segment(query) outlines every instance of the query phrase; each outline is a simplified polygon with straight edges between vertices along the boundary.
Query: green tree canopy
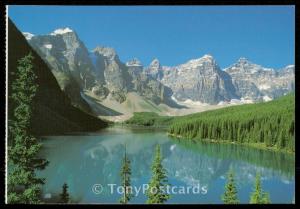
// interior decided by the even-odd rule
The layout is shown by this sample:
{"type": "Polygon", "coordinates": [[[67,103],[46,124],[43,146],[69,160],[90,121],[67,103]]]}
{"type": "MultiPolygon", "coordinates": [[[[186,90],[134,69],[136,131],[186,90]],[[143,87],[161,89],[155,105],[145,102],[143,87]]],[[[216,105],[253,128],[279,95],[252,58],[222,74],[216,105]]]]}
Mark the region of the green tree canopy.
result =
{"type": "Polygon", "coordinates": [[[121,183],[124,191],[123,195],[120,200],[120,203],[126,204],[130,201],[133,196],[132,191],[130,185],[131,187],[131,172],[130,161],[127,155],[126,150],[126,145],[125,147],[124,157],[123,159],[122,166],[120,174],[121,174],[121,183]]]}
{"type": "Polygon", "coordinates": [[[250,197],[250,203],[253,204],[266,204],[270,203],[270,200],[269,193],[263,191],[262,189],[261,182],[261,178],[259,173],[257,173],[254,187],[253,191],[250,197]]]}
{"type": "Polygon", "coordinates": [[[234,175],[233,171],[229,171],[227,181],[227,183],[225,187],[225,191],[223,195],[222,194],[222,199],[225,204],[238,204],[239,202],[237,194],[237,191],[234,179],[234,175]]]}
{"type": "Polygon", "coordinates": [[[33,56],[30,54],[19,60],[16,74],[16,78],[12,83],[12,91],[10,99],[12,100],[15,105],[15,109],[13,111],[13,118],[9,119],[8,136],[8,203],[40,203],[40,196],[41,194],[40,185],[44,183],[44,179],[37,177],[34,171],[44,169],[48,162],[44,159],[37,157],[42,145],[37,138],[31,135],[29,128],[30,126],[30,121],[32,114],[32,110],[34,106],[33,102],[38,86],[36,83],[36,76],[33,70],[32,60],[33,56]]]}
{"type": "Polygon", "coordinates": [[[148,196],[147,202],[148,204],[152,204],[163,203],[169,199],[171,195],[167,193],[167,187],[169,186],[167,177],[167,173],[165,169],[162,165],[162,158],[161,154],[160,145],[157,145],[156,148],[154,160],[151,168],[152,170],[152,177],[149,183],[149,187],[147,191],[146,192],[147,198],[148,196]]]}

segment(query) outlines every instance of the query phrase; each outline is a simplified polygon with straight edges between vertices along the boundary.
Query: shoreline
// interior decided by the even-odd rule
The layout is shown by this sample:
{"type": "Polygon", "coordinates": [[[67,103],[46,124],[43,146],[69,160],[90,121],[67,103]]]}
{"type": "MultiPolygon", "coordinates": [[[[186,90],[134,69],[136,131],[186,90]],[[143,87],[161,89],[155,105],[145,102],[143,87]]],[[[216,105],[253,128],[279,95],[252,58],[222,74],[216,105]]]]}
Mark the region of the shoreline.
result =
{"type": "Polygon", "coordinates": [[[133,124],[119,123],[115,123],[110,126],[107,127],[115,127],[113,126],[118,127],[133,128],[145,129],[154,130],[152,129],[158,130],[162,130],[166,131],[168,130],[168,126],[148,126],[133,124]]]}
{"type": "Polygon", "coordinates": [[[227,144],[232,144],[237,145],[250,147],[263,150],[275,152],[287,154],[295,156],[295,152],[293,152],[285,150],[281,150],[275,147],[266,147],[261,145],[265,143],[246,143],[230,142],[226,140],[222,140],[206,139],[201,139],[197,138],[189,139],[180,135],[172,134],[168,132],[167,131],[167,135],[178,139],[191,140],[195,141],[196,142],[206,142],[210,143],[227,144]]]}

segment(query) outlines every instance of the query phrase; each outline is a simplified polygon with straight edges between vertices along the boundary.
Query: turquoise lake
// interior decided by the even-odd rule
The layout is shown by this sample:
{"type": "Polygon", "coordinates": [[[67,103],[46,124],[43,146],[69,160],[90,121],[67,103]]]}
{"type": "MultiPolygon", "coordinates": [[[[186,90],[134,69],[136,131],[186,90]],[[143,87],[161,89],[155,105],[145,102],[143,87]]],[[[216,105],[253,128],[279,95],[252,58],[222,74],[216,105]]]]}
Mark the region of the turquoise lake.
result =
{"type": "MultiPolygon", "coordinates": [[[[51,202],[56,201],[57,196],[61,191],[63,183],[67,183],[69,187],[69,193],[74,203],[117,203],[122,194],[117,191],[116,187],[120,185],[120,171],[121,163],[124,153],[124,145],[126,145],[127,154],[131,162],[132,175],[131,179],[132,185],[138,188],[148,183],[151,176],[151,166],[156,145],[160,143],[163,159],[163,166],[167,171],[169,183],[177,189],[167,203],[185,203],[222,204],[221,197],[223,193],[227,174],[230,169],[234,171],[240,203],[248,203],[250,194],[252,191],[256,173],[260,172],[263,190],[269,193],[272,203],[292,203],[295,195],[295,160],[293,155],[257,149],[239,145],[196,142],[189,140],[171,138],[163,131],[148,129],[134,129],[118,127],[110,127],[100,132],[68,135],[64,136],[54,136],[44,137],[42,155],[50,162],[46,169],[37,174],[47,179],[43,189],[43,194],[46,201],[51,202]],[[179,193],[179,188],[196,187],[201,187],[201,193],[196,188],[196,193],[191,192],[179,193]],[[100,183],[102,187],[94,187],[100,183]],[[113,190],[111,185],[115,185],[113,190]]],[[[131,203],[145,203],[147,197],[140,191],[131,201],[131,203]]]]}

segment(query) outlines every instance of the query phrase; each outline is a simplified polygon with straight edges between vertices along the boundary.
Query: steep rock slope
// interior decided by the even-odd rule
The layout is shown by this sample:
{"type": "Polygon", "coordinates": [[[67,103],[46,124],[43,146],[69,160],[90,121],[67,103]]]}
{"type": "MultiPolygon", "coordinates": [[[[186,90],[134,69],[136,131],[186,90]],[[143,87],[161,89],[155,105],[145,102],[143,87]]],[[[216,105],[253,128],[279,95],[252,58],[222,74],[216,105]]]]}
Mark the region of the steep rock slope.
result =
{"type": "MultiPolygon", "coordinates": [[[[37,83],[39,86],[37,93],[34,99],[33,112],[31,124],[31,130],[33,134],[42,135],[47,135],[62,134],[67,132],[84,131],[94,131],[105,127],[107,123],[86,113],[71,105],[71,101],[60,88],[49,67],[30,46],[20,31],[16,27],[13,22],[9,19],[8,24],[8,97],[11,93],[11,84],[15,77],[15,73],[17,66],[17,60],[18,60],[31,52],[34,57],[33,64],[35,73],[37,76],[37,83]]],[[[12,120],[14,105],[13,103],[9,98],[8,103],[8,118],[12,120]]]]}
{"type": "MultiPolygon", "coordinates": [[[[126,68],[125,64],[120,61],[118,56],[114,49],[106,47],[98,47],[93,50],[93,54],[94,60],[93,60],[95,72],[96,72],[98,83],[95,88],[99,89],[103,88],[104,96],[102,92],[103,99],[105,98],[110,94],[112,98],[121,103],[125,101],[126,97],[126,93],[127,93],[130,87],[128,86],[130,78],[126,68]]],[[[93,88],[93,92],[95,92],[94,90],[93,88]]]]}
{"type": "Polygon", "coordinates": [[[163,67],[162,71],[164,75],[160,82],[169,87],[173,90],[175,99],[181,101],[187,100],[198,101],[205,103],[215,104],[221,101],[228,101],[239,97],[236,95],[234,86],[232,85],[231,78],[228,74],[220,69],[213,57],[209,55],[206,55],[198,59],[191,60],[184,64],[174,67],[163,67]]]}
{"type": "Polygon", "coordinates": [[[172,95],[172,90],[169,88],[163,85],[162,83],[151,76],[148,75],[144,70],[143,66],[139,60],[135,59],[132,60],[126,63],[127,68],[128,66],[128,71],[131,76],[131,88],[132,90],[137,92],[142,96],[143,96],[158,105],[158,104],[162,103],[169,104],[168,100],[172,95]]]}
{"type": "Polygon", "coordinates": [[[89,53],[82,41],[79,38],[75,31],[68,28],[63,29],[58,29],[51,33],[46,35],[35,35],[28,33],[23,33],[29,43],[51,67],[53,73],[58,81],[60,86],[70,97],[73,103],[82,107],[83,105],[81,93],[87,91],[91,91],[100,98],[104,100],[108,97],[121,103],[126,100],[126,95],[130,92],[135,92],[149,100],[158,104],[169,100],[171,90],[163,85],[157,80],[139,70],[138,74],[134,72],[137,68],[143,69],[142,65],[138,66],[130,64],[131,61],[126,64],[121,62],[117,54],[113,48],[98,46],[89,53]]]}
{"type": "Polygon", "coordinates": [[[25,33],[23,33],[29,43],[36,51],[47,63],[58,82],[61,89],[68,94],[74,106],[75,105],[86,111],[90,110],[85,101],[81,98],[80,93],[83,89],[90,89],[95,83],[93,72],[93,66],[89,57],[88,51],[75,32],[68,28],[64,29],[58,29],[47,35],[36,35],[25,33]]]}

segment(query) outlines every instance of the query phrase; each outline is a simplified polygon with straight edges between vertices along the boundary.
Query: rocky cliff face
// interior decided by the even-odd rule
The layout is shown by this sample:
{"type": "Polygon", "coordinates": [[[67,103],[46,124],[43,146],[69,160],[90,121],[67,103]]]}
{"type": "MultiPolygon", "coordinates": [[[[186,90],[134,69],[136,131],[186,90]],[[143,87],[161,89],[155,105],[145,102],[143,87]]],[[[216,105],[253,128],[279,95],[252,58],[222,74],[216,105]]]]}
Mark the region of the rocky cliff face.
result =
{"type": "Polygon", "coordinates": [[[156,58],[145,70],[148,75],[160,81],[166,86],[170,87],[174,93],[173,96],[176,100],[183,101],[187,100],[198,101],[205,103],[214,104],[225,101],[236,100],[236,99],[249,102],[262,101],[268,101],[277,98],[290,92],[295,90],[294,66],[290,65],[282,69],[277,70],[263,67],[253,63],[245,58],[240,58],[236,63],[225,69],[221,70],[212,56],[206,55],[200,58],[191,60],[184,64],[173,67],[161,66],[158,60],[156,58]]]}
{"type": "Polygon", "coordinates": [[[147,74],[151,76],[151,77],[155,79],[160,80],[163,78],[163,72],[162,67],[159,60],[156,57],[145,70],[147,74]]]}
{"type": "Polygon", "coordinates": [[[129,92],[136,92],[140,95],[158,104],[163,102],[172,94],[170,89],[166,87],[143,71],[143,66],[137,59],[133,59],[125,64],[121,62],[117,54],[113,48],[97,46],[91,53],[86,48],[75,32],[68,28],[64,29],[58,29],[47,35],[41,35],[35,36],[29,33],[22,33],[28,41],[51,67],[52,71],[61,87],[69,96],[75,104],[80,103],[81,98],[80,93],[86,90],[90,90],[101,99],[110,98],[122,103],[126,100],[126,94],[129,92]]]}
{"type": "Polygon", "coordinates": [[[128,85],[129,75],[126,66],[120,61],[118,56],[114,49],[105,47],[96,47],[93,51],[94,61],[93,61],[97,77],[96,79],[100,85],[96,85],[95,89],[96,88],[105,89],[106,94],[101,96],[104,98],[109,94],[116,100],[121,103],[126,100],[126,94],[129,90],[128,85]]]}
{"type": "Polygon", "coordinates": [[[240,58],[237,62],[224,70],[226,72],[232,77],[233,84],[239,97],[247,99],[256,101],[262,100],[267,101],[281,96],[289,92],[294,90],[294,81],[295,83],[294,74],[294,66],[288,66],[284,69],[276,70],[269,68],[265,68],[259,65],[255,64],[251,62],[245,58],[240,58]]]}
{"type": "Polygon", "coordinates": [[[58,29],[51,33],[47,35],[40,35],[31,37],[30,40],[28,40],[31,45],[40,52],[50,65],[54,74],[62,87],[64,87],[67,83],[67,77],[72,76],[80,86],[82,88],[86,89],[91,88],[94,84],[93,66],[91,60],[90,60],[88,51],[75,32],[68,28],[63,29],[58,29]]]}
{"type": "Polygon", "coordinates": [[[165,97],[170,96],[170,92],[168,95],[166,88],[157,80],[148,75],[144,72],[142,63],[136,58],[127,62],[125,64],[120,61],[118,56],[114,49],[105,47],[97,47],[93,50],[93,54],[92,56],[98,83],[101,85],[96,85],[93,89],[93,93],[95,89],[99,90],[102,89],[101,93],[105,92],[107,94],[101,96],[104,98],[110,95],[112,98],[121,103],[126,100],[126,94],[129,92],[136,92],[140,95],[147,99],[151,100],[157,104],[164,102],[165,97]]]}
{"type": "Polygon", "coordinates": [[[120,104],[126,100],[126,95],[130,92],[136,92],[141,96],[157,104],[163,103],[170,104],[170,98],[180,101],[184,101],[188,100],[211,104],[218,104],[219,102],[235,100],[266,101],[276,98],[294,90],[294,66],[289,66],[280,70],[269,69],[253,63],[244,58],[239,59],[236,63],[225,69],[221,70],[216,61],[211,55],[206,55],[200,58],[191,60],[183,64],[173,67],[162,66],[158,59],[155,59],[145,68],[137,58],[124,63],[119,58],[116,52],[113,48],[103,47],[96,47],[93,51],[89,52],[74,31],[68,28],[63,29],[58,29],[47,35],[35,35],[28,33],[22,33],[31,45],[46,62],[48,63],[60,86],[69,96],[74,104],[82,107],[85,105],[82,99],[81,95],[84,90],[90,91],[102,100],[109,98],[118,101],[120,104]]]}
{"type": "Polygon", "coordinates": [[[88,111],[88,106],[82,98],[81,99],[80,92],[84,89],[89,89],[94,86],[95,82],[93,71],[93,66],[89,57],[88,51],[84,45],[80,40],[75,32],[68,28],[63,29],[58,29],[51,33],[47,35],[39,35],[35,36],[26,34],[24,34],[28,42],[47,63],[60,86],[63,91],[66,92],[72,101],[73,105],[78,106],[82,109],[88,111]]]}
{"type": "Polygon", "coordinates": [[[167,103],[168,99],[172,96],[172,90],[169,88],[165,86],[158,80],[147,73],[144,69],[140,61],[136,59],[134,59],[126,63],[126,65],[128,69],[128,71],[131,76],[131,88],[132,90],[137,92],[141,95],[157,104],[163,103],[167,103]]]}
{"type": "Polygon", "coordinates": [[[231,82],[231,78],[225,71],[221,71],[213,57],[209,55],[206,55],[198,59],[191,60],[184,64],[174,67],[164,67],[162,71],[163,73],[163,77],[160,82],[169,87],[173,90],[175,98],[180,101],[190,100],[195,101],[201,101],[199,102],[214,104],[219,102],[238,98],[235,92],[235,89],[231,82]]]}

